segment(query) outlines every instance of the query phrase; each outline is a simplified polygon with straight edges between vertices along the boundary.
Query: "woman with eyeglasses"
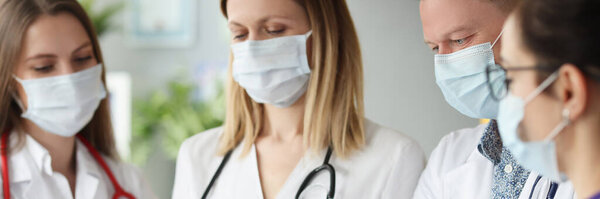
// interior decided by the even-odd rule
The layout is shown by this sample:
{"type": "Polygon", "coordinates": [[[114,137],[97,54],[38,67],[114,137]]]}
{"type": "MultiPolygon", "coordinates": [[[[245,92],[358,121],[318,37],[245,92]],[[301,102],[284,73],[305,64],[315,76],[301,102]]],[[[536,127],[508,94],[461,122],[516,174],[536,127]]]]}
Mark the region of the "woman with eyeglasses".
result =
{"type": "Polygon", "coordinates": [[[506,75],[506,81],[502,84],[488,84],[496,100],[501,100],[498,121],[503,143],[523,166],[552,179],[557,182],[571,181],[579,198],[600,198],[600,1],[594,0],[527,0],[511,15],[506,23],[501,53],[501,66],[488,66],[488,80],[506,75]]]}

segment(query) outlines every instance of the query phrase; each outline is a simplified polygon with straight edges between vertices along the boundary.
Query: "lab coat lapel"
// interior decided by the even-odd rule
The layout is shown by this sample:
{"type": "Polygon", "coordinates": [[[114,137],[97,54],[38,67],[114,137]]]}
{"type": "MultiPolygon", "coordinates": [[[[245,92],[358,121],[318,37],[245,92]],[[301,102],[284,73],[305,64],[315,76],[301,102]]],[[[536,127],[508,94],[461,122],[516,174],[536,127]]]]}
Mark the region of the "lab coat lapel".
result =
{"type": "Polygon", "coordinates": [[[262,199],[264,198],[261,187],[257,159],[256,150],[253,144],[249,153],[246,157],[240,158],[241,150],[236,150],[236,153],[232,154],[231,160],[237,168],[231,169],[233,175],[229,175],[229,179],[227,181],[234,183],[234,187],[233,192],[234,198],[253,198],[262,199]]]}
{"type": "Polygon", "coordinates": [[[46,188],[41,180],[32,180],[35,174],[31,172],[40,170],[34,166],[36,165],[28,165],[25,156],[28,150],[21,150],[13,155],[9,155],[9,175],[11,187],[16,187],[20,183],[28,183],[23,193],[25,198],[42,198],[47,197],[42,194],[45,193],[42,189],[46,188]]]}
{"type": "MultiPolygon", "coordinates": [[[[302,158],[288,177],[284,185],[278,194],[276,199],[282,199],[295,198],[296,194],[305,178],[311,172],[322,164],[327,150],[320,151],[317,155],[311,154],[311,150],[307,150],[302,158]]],[[[304,198],[325,198],[326,195],[329,189],[329,175],[327,171],[322,171],[318,174],[317,174],[303,192],[301,196],[304,198]],[[324,195],[321,197],[312,197],[316,195],[324,195]]],[[[333,156],[330,161],[331,163],[334,158],[333,156]]]]}
{"type": "Polygon", "coordinates": [[[77,169],[76,190],[75,194],[77,199],[109,198],[108,193],[98,193],[100,196],[96,197],[97,191],[99,184],[101,178],[104,172],[98,165],[95,160],[89,153],[83,144],[77,139],[76,153],[77,163],[77,169]]]}
{"type": "Polygon", "coordinates": [[[451,196],[451,198],[490,198],[490,193],[492,182],[492,175],[485,175],[493,173],[493,164],[479,153],[478,149],[475,149],[464,164],[450,171],[443,176],[442,175],[443,183],[443,196],[451,196]]]}
{"type": "Polygon", "coordinates": [[[26,150],[19,150],[18,152],[9,154],[8,160],[9,164],[9,177],[11,184],[29,181],[32,179],[32,175],[31,171],[36,171],[35,165],[28,165],[25,156],[27,152],[26,150]]]}

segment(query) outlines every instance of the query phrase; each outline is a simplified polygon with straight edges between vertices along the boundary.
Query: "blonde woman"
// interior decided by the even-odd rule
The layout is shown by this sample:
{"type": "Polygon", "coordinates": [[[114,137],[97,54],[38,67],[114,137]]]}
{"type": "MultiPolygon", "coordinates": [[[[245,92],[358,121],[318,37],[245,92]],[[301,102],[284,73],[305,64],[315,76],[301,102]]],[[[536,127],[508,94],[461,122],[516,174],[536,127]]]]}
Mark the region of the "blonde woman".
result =
{"type": "Polygon", "coordinates": [[[221,0],[221,9],[227,19],[232,35],[232,60],[229,70],[226,120],[223,127],[201,133],[187,140],[182,146],[178,156],[173,198],[393,198],[410,198],[424,164],[424,155],[418,144],[404,134],[382,127],[364,118],[363,107],[362,63],[358,38],[345,0],[221,0]]]}
{"type": "Polygon", "coordinates": [[[136,169],[119,161],[115,148],[105,90],[103,61],[99,44],[90,21],[85,12],[76,0],[5,0],[0,3],[0,111],[2,187],[0,196],[5,199],[14,198],[98,199],[117,198],[154,198],[136,169]]]}

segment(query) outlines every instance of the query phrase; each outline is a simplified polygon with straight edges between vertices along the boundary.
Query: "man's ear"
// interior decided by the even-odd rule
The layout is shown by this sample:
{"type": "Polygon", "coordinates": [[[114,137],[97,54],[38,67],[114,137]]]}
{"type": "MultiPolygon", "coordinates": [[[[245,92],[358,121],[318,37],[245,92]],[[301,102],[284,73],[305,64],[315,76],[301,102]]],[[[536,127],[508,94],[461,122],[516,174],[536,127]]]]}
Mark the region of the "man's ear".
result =
{"type": "Polygon", "coordinates": [[[555,85],[555,92],[558,96],[559,100],[564,104],[564,108],[570,110],[570,115],[569,117],[571,121],[578,119],[585,111],[588,106],[588,99],[590,94],[588,90],[588,87],[585,75],[578,67],[573,64],[568,63],[561,66],[558,72],[559,76],[555,85]]]}

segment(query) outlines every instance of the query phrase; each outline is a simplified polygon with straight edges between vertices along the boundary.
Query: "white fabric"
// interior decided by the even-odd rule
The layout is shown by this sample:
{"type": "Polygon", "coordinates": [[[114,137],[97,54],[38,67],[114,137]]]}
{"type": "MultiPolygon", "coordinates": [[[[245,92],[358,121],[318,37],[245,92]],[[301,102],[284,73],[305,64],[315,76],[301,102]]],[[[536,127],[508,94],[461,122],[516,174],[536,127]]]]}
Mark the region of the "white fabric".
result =
{"type": "Polygon", "coordinates": [[[306,51],[307,40],[312,33],[312,30],[307,33],[302,35],[285,36],[261,41],[250,40],[232,45],[231,46],[234,57],[232,65],[234,80],[240,84],[251,98],[258,103],[264,103],[273,105],[279,107],[288,107],[297,101],[306,91],[311,71],[308,62],[306,51]]]}
{"type": "MultiPolygon", "coordinates": [[[[15,76],[15,78],[22,86],[27,96],[27,110],[23,110],[22,117],[31,121],[41,128],[51,133],[66,137],[70,137],[76,134],[87,125],[94,115],[102,99],[106,97],[107,93],[102,80],[102,63],[95,66],[72,74],[35,79],[21,80],[15,76]]],[[[25,107],[21,103],[20,99],[16,99],[19,103],[22,109],[25,107]]]]}
{"type": "MultiPolygon", "coordinates": [[[[477,146],[479,143],[487,124],[483,124],[475,128],[464,129],[453,132],[443,138],[431,155],[427,166],[422,174],[414,194],[414,199],[476,199],[491,198],[491,190],[493,183],[494,166],[492,162],[486,158],[478,151],[477,146]]],[[[546,178],[542,178],[536,186],[532,198],[546,199],[551,182],[546,178]]],[[[575,198],[571,183],[561,183],[555,196],[556,199],[568,199],[575,198]]],[[[538,175],[537,173],[531,172],[519,197],[521,199],[527,199],[532,191],[533,185],[538,175]]]]}
{"type": "MultiPolygon", "coordinates": [[[[333,154],[330,161],[336,171],[336,183],[335,198],[410,198],[412,194],[425,163],[423,151],[417,143],[405,135],[396,131],[382,127],[366,120],[366,147],[352,154],[348,159],[343,160],[333,154]]],[[[172,199],[200,198],[220,163],[223,158],[215,155],[219,137],[222,132],[221,127],[194,136],[184,142],[180,150],[177,162],[175,182],[172,199]]],[[[225,198],[229,199],[242,198],[246,199],[263,198],[259,177],[255,148],[245,157],[240,159],[241,147],[237,147],[209,194],[209,198],[225,198]]],[[[322,163],[326,150],[323,150],[317,158],[307,153],[292,172],[278,194],[277,199],[293,199],[300,185],[308,173],[322,163]]],[[[325,198],[329,188],[329,176],[327,172],[320,172],[300,197],[309,198],[325,198]]]]}
{"type": "MultiPolygon", "coordinates": [[[[10,187],[12,198],[17,199],[73,199],[72,192],[67,180],[65,176],[57,172],[54,172],[51,166],[51,158],[47,150],[27,134],[25,137],[25,143],[22,148],[18,148],[8,156],[10,187]]],[[[78,140],[76,142],[76,172],[75,199],[111,199],[114,193],[113,185],[104,171],[89,152],[83,143],[78,140]]],[[[155,198],[149,187],[145,182],[139,170],[130,165],[118,162],[104,156],[104,159],[123,189],[133,195],[138,199],[155,198]]],[[[17,132],[12,132],[9,142],[9,146],[14,147],[17,143],[17,132]]],[[[0,193],[4,192],[0,187],[0,193]]]]}

